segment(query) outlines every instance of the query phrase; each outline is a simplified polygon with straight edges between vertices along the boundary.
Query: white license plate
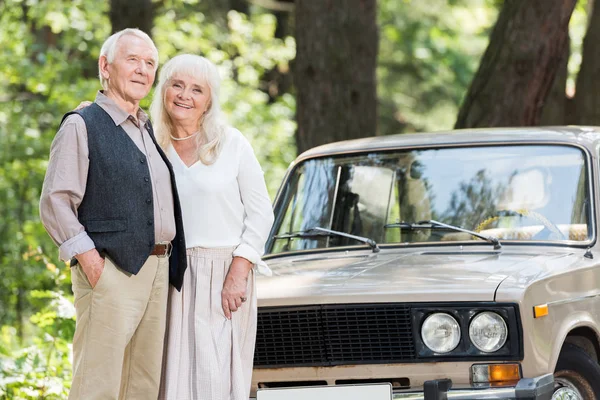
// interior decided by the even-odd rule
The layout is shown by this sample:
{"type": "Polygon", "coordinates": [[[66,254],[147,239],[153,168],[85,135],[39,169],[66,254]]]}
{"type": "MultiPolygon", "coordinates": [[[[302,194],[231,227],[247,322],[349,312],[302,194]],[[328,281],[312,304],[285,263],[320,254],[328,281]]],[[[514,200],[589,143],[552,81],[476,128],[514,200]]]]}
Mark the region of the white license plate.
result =
{"type": "Polygon", "coordinates": [[[329,386],[316,386],[308,387],[286,388],[261,389],[257,391],[257,400],[366,400],[392,400],[392,388],[391,384],[369,384],[367,385],[351,385],[329,386]]]}

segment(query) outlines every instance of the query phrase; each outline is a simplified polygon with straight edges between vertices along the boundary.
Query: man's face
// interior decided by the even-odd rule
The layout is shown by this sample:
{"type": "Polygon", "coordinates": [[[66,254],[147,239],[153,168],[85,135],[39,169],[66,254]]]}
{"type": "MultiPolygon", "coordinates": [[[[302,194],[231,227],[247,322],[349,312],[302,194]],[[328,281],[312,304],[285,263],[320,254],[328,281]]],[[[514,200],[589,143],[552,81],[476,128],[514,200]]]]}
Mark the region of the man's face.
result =
{"type": "Polygon", "coordinates": [[[142,39],[132,35],[125,35],[118,40],[114,59],[112,63],[106,64],[105,73],[105,77],[108,78],[108,91],[128,102],[136,104],[146,96],[147,96],[154,82],[156,70],[156,62],[154,55],[153,48],[142,39]]]}

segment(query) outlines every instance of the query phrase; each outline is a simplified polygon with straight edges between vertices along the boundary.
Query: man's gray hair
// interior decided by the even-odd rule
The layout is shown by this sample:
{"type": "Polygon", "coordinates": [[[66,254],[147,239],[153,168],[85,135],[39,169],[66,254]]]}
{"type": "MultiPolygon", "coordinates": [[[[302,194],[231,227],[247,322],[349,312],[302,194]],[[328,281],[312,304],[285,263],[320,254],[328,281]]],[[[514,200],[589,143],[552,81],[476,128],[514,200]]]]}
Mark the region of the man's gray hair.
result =
{"type": "MultiPolygon", "coordinates": [[[[155,71],[158,67],[158,62],[159,60],[158,51],[152,39],[144,32],[136,28],[127,28],[115,33],[108,38],[106,40],[102,45],[99,57],[105,56],[109,64],[112,63],[115,57],[118,42],[120,38],[126,35],[131,35],[139,38],[145,41],[153,49],[155,65],[155,71]]],[[[101,84],[104,89],[107,89],[108,81],[104,79],[99,67],[99,76],[101,84]]]]}

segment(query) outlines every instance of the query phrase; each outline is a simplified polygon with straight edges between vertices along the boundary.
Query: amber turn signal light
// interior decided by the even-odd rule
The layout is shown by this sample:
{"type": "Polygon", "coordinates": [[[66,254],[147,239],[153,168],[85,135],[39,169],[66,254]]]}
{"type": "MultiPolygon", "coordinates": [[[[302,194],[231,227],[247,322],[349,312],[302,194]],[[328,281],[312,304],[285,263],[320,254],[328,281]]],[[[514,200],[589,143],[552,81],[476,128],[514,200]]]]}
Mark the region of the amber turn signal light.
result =
{"type": "Polygon", "coordinates": [[[547,304],[543,304],[543,305],[534,306],[534,318],[539,318],[548,315],[549,311],[548,310],[548,306],[547,304]]]}
{"type": "Polygon", "coordinates": [[[521,379],[521,374],[520,365],[516,363],[511,364],[485,364],[473,365],[471,368],[472,383],[486,383],[491,384],[494,386],[500,386],[504,383],[509,384],[513,383],[521,379]]]}

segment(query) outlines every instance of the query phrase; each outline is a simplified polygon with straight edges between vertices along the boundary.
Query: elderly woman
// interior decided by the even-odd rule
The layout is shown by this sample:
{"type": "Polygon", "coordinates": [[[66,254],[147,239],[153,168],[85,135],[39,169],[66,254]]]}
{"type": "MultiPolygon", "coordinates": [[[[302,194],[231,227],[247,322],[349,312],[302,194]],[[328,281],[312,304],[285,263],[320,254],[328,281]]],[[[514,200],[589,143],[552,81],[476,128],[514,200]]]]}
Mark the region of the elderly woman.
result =
{"type": "Polygon", "coordinates": [[[179,400],[209,399],[214,400],[248,400],[250,390],[256,330],[257,308],[253,268],[261,263],[260,257],[273,221],[273,214],[262,171],[250,144],[238,130],[227,125],[222,120],[218,97],[220,81],[216,67],[204,57],[184,54],[175,57],[163,66],[150,110],[159,142],[166,152],[173,166],[181,204],[187,248],[188,265],[181,292],[170,287],[166,343],[160,399],[179,400]]]}

